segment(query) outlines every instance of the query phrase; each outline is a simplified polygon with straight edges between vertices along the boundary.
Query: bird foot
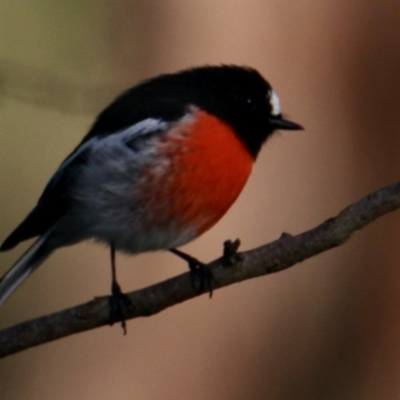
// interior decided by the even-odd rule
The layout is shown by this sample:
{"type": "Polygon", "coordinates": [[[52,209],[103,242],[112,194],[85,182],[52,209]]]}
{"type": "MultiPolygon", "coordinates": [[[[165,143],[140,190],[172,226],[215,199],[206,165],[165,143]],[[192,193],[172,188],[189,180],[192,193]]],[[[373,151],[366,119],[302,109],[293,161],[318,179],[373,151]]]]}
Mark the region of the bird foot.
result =
{"type": "Polygon", "coordinates": [[[190,275],[191,285],[193,289],[197,290],[198,293],[200,293],[207,289],[209,293],[209,297],[212,297],[214,282],[215,281],[212,273],[210,269],[205,264],[193,257],[179,250],[175,249],[171,249],[170,251],[181,258],[187,262],[190,270],[190,275]]]}
{"type": "Polygon", "coordinates": [[[113,280],[111,290],[112,294],[109,298],[110,314],[110,325],[112,326],[115,322],[120,322],[123,330],[124,335],[126,335],[127,331],[125,315],[125,310],[132,311],[133,309],[133,304],[127,295],[123,293],[121,289],[119,284],[113,280]]]}

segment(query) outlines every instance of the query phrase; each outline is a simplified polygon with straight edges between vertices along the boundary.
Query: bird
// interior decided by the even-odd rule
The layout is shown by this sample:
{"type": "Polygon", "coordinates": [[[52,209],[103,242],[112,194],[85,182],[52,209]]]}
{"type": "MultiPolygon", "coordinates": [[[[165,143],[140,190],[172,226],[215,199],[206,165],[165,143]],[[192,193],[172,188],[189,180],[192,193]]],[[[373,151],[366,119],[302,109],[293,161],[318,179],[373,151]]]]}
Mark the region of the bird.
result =
{"type": "Polygon", "coordinates": [[[111,249],[112,293],[122,293],[116,279],[115,251],[131,254],[160,250],[170,250],[190,263],[195,259],[176,249],[201,235],[217,223],[235,201],[243,189],[263,144],[278,130],[302,130],[302,126],[282,117],[278,95],[256,69],[247,66],[227,65],[206,65],[164,74],[148,79],[125,91],[100,113],[84,138],[60,165],[45,187],[35,207],[1,245],[0,252],[10,250],[23,241],[37,237],[33,244],[0,280],[0,305],[58,248],[75,244],[85,240],[93,240],[107,245],[111,249]]]}

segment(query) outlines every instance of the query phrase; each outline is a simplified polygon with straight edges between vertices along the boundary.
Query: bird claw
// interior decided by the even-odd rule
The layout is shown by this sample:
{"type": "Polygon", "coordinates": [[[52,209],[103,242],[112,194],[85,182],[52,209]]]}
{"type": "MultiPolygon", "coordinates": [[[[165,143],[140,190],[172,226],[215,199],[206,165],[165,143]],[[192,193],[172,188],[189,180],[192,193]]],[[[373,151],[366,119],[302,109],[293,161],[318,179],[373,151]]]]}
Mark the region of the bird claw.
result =
{"type": "Polygon", "coordinates": [[[123,293],[119,285],[116,281],[113,281],[111,290],[112,294],[109,298],[110,316],[110,325],[112,326],[115,322],[120,322],[123,330],[123,334],[126,335],[127,331],[125,315],[124,310],[133,311],[133,304],[127,295],[123,293]]]}
{"type": "Polygon", "coordinates": [[[214,278],[212,273],[210,269],[205,264],[198,261],[198,260],[194,259],[195,263],[193,262],[189,262],[191,284],[192,288],[198,291],[200,293],[207,289],[209,293],[209,297],[211,298],[213,293],[213,288],[214,278]],[[200,283],[196,289],[196,281],[200,283]]]}
{"type": "Polygon", "coordinates": [[[169,250],[170,251],[187,262],[190,270],[190,275],[191,285],[193,289],[196,289],[196,281],[199,281],[199,285],[197,289],[198,293],[202,293],[206,287],[209,292],[209,297],[212,298],[213,288],[213,282],[215,281],[212,273],[210,269],[206,265],[195,258],[175,248],[169,250]]]}

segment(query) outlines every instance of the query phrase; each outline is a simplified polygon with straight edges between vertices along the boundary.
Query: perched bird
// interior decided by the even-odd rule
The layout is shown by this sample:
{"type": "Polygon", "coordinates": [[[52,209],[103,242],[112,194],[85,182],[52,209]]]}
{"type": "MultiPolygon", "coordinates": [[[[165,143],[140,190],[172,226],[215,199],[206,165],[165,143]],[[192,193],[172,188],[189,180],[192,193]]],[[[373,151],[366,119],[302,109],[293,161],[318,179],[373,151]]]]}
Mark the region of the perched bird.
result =
{"type": "Polygon", "coordinates": [[[2,244],[0,250],[9,250],[22,241],[38,236],[37,240],[3,277],[0,282],[0,305],[4,302],[11,294],[55,249],[89,239],[105,243],[111,247],[113,279],[112,293],[120,293],[115,275],[114,250],[132,254],[163,249],[172,251],[191,262],[191,258],[175,248],[194,239],[210,228],[224,215],[243,189],[262,145],[276,130],[300,130],[301,126],[282,118],[278,97],[266,80],[253,68],[223,65],[199,67],[172,74],[165,74],[143,82],[122,94],[98,116],[88,134],[60,166],[48,183],[36,206],[2,244]]]}

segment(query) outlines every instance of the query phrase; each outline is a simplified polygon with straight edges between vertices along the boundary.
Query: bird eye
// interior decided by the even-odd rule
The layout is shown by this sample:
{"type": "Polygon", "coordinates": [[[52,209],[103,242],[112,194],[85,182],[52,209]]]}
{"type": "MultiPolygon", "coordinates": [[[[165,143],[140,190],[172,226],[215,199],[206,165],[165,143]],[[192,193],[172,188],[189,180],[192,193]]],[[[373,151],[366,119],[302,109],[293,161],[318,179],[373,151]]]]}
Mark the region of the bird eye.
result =
{"type": "Polygon", "coordinates": [[[247,97],[245,100],[248,107],[253,110],[256,108],[256,101],[254,97],[247,97]]]}

